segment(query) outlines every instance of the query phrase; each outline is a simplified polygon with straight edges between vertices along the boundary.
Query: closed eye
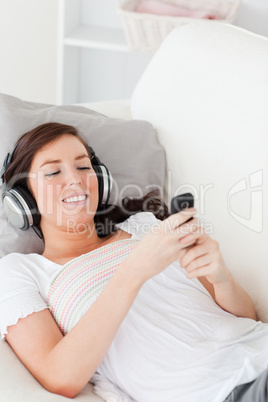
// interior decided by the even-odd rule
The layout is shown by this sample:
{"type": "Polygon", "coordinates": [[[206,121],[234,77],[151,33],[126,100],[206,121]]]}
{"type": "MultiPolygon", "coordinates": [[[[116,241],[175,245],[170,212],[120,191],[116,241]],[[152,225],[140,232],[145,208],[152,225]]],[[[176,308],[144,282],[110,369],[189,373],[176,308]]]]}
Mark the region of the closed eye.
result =
{"type": "MultiPolygon", "coordinates": [[[[48,177],[52,177],[55,176],[61,172],[59,171],[55,171],[57,172],[48,173],[44,176],[48,177]]],[[[88,167],[79,167],[76,169],[81,170],[89,170],[92,168],[88,167]]]]}
{"type": "Polygon", "coordinates": [[[56,175],[60,173],[60,171],[56,171],[56,172],[49,173],[44,176],[48,177],[51,177],[56,175]]]}

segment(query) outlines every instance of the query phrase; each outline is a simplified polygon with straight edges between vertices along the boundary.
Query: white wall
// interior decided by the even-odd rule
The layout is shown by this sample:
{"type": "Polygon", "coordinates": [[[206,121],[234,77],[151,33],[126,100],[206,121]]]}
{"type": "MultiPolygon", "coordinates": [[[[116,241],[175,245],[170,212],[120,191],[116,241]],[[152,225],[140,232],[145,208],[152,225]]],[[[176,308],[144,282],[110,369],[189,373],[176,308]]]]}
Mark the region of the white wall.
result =
{"type": "Polygon", "coordinates": [[[235,25],[242,27],[248,30],[256,33],[261,35],[268,36],[268,0],[243,0],[243,1],[239,10],[239,13],[235,23],[235,25]]]}
{"type": "Polygon", "coordinates": [[[56,99],[57,46],[57,10],[58,12],[57,0],[0,0],[0,92],[5,93],[19,97],[25,100],[48,103],[55,103],[56,99]]]}

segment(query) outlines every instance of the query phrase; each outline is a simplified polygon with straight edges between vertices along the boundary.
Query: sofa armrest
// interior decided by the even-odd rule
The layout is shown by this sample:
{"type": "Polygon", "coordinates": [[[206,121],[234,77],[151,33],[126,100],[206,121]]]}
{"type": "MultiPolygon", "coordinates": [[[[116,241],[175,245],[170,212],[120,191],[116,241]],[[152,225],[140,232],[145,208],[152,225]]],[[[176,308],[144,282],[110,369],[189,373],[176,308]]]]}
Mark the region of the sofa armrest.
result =
{"type": "MultiPolygon", "coordinates": [[[[24,366],[16,356],[6,341],[0,341],[0,377],[1,401],[6,402],[20,402],[23,400],[29,402],[59,402],[70,399],[62,396],[51,393],[46,390],[41,386],[24,366]]],[[[92,384],[87,384],[78,396],[74,398],[75,401],[84,402],[100,402],[104,400],[94,393],[92,384]]]]}

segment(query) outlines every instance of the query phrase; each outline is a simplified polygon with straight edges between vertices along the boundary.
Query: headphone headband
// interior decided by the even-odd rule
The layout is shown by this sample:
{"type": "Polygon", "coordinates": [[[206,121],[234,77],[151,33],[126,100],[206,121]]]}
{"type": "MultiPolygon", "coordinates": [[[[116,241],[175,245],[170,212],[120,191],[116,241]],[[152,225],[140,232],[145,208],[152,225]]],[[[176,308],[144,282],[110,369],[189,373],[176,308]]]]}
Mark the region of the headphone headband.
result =
{"type": "Polygon", "coordinates": [[[11,153],[7,153],[6,157],[5,157],[1,171],[1,177],[3,185],[5,183],[4,176],[6,172],[12,161],[13,157],[14,154],[18,146],[18,143],[17,143],[14,148],[12,152],[11,153]]]}
{"type": "Polygon", "coordinates": [[[91,146],[88,146],[89,151],[91,155],[91,160],[93,164],[97,164],[98,165],[102,164],[99,159],[96,155],[95,152],[91,146]]]}

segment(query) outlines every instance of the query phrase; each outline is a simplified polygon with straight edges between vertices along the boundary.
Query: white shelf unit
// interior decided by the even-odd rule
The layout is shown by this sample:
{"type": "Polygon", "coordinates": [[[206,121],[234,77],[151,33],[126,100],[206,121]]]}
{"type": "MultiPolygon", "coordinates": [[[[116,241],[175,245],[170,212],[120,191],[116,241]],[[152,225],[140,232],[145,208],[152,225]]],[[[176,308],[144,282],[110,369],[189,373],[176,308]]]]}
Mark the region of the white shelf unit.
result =
{"type": "Polygon", "coordinates": [[[119,17],[116,11],[116,0],[59,0],[59,24],[58,97],[58,104],[66,104],[83,102],[129,99],[138,80],[151,58],[151,55],[142,54],[130,52],[127,47],[124,34],[119,17]]]}

